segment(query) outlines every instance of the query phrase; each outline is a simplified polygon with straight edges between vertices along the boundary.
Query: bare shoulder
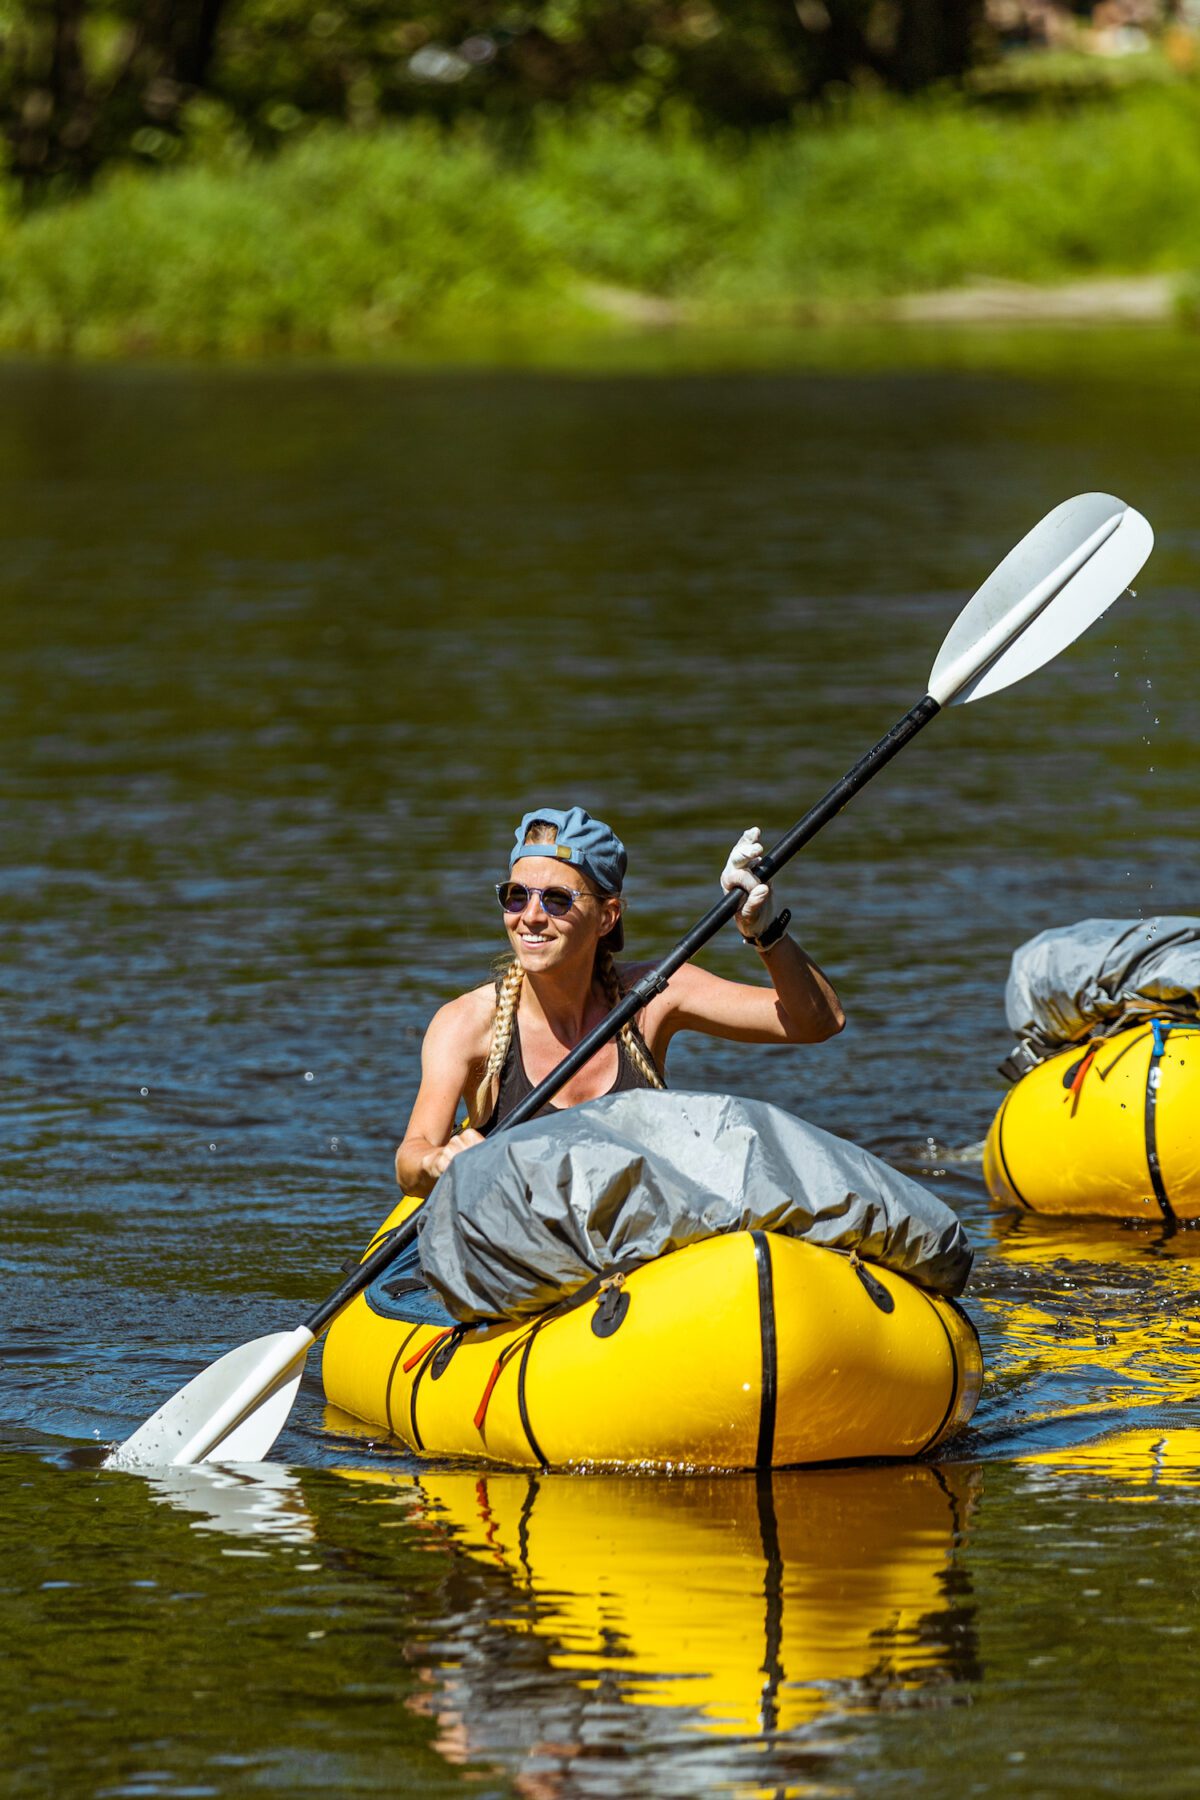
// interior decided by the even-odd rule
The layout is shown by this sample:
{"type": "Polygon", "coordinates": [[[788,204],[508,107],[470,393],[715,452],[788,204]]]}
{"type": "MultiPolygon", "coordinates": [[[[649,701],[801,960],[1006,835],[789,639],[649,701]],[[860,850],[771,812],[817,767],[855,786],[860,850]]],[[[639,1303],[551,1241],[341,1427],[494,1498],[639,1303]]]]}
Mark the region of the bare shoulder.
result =
{"type": "Polygon", "coordinates": [[[488,982],[447,1002],[433,1015],[425,1035],[425,1048],[435,1054],[455,1052],[469,1062],[485,1055],[495,1006],[495,990],[493,984],[488,982]]]}

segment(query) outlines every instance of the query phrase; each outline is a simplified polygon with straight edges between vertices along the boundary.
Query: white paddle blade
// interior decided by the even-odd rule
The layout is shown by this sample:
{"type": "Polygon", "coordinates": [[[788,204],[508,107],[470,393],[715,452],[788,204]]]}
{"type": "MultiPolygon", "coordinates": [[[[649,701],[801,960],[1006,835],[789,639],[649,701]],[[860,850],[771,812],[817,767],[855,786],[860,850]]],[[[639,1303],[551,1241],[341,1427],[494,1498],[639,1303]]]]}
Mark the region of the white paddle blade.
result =
{"type": "Polygon", "coordinates": [[[1078,496],[1054,508],[1007,556],[967,604],[946,637],[930,674],[929,693],[943,705],[983,698],[1021,680],[1065,649],[1111,606],[1141,569],[1153,546],[1153,532],[1144,517],[1114,496],[1096,493],[1078,496]]]}
{"type": "Polygon", "coordinates": [[[264,1459],[288,1417],[303,1373],[306,1354],[315,1340],[312,1333],[301,1327],[293,1331],[271,1334],[241,1346],[211,1364],[169,1400],[106,1460],[106,1467],[141,1469],[189,1465],[211,1460],[226,1462],[256,1462],[264,1459]]]}

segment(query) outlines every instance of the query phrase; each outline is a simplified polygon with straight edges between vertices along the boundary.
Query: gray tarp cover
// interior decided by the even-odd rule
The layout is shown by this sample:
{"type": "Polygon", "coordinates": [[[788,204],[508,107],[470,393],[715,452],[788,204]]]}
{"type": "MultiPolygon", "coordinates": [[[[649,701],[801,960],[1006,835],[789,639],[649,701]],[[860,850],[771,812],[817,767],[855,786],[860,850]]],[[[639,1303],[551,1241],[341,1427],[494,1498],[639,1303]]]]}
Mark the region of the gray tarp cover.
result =
{"type": "Polygon", "coordinates": [[[955,1213],[925,1189],[863,1150],[765,1103],[720,1095],[676,1091],[616,1093],[503,1132],[454,1159],[424,1209],[420,1241],[421,1268],[455,1317],[464,1322],[537,1314],[618,1262],[647,1260],[713,1235],[754,1228],[768,1229],[859,1254],[943,1293],[960,1293],[970,1272],[972,1252],[955,1213]]]}
{"type": "Polygon", "coordinates": [[[1091,919],[1045,931],[1014,951],[1005,997],[1007,1020],[1021,1041],[1042,1058],[1085,1037],[1110,1035],[1126,1024],[1153,1015],[1192,1021],[1200,1017],[1200,918],[1166,915],[1142,920],[1091,919]]]}

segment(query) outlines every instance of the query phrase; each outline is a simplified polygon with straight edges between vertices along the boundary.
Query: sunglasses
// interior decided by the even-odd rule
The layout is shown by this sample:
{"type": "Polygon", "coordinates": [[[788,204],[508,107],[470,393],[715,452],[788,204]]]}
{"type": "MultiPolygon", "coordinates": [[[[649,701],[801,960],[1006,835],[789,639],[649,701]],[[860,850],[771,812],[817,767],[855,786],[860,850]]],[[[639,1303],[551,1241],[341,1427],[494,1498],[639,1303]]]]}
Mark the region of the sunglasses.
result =
{"type": "Polygon", "coordinates": [[[495,884],[498,900],[505,913],[518,914],[524,911],[532,895],[537,895],[546,914],[556,918],[565,916],[576,902],[582,899],[593,897],[589,890],[560,887],[533,887],[511,881],[495,884]]]}

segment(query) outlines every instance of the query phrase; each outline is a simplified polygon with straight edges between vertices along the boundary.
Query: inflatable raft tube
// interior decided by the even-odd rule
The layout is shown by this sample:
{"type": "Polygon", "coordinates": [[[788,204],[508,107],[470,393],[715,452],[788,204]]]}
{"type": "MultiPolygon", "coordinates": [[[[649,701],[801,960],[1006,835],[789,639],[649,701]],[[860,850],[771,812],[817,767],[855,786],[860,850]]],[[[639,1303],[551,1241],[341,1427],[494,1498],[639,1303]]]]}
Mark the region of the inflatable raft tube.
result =
{"type": "Polygon", "coordinates": [[[1077,1045],[1032,1069],[1015,1085],[995,1115],[985,1146],[984,1173],[989,1193],[998,1204],[1049,1214],[1152,1220],[1172,1224],[1200,1218],[1200,1030],[1164,1021],[1144,1021],[1104,1040],[1077,1045]]]}
{"type": "MultiPolygon", "coordinates": [[[[323,1378],[329,1404],[396,1437],[417,1453],[535,1468],[639,1466],[738,1469],[918,1455],[931,1449],[970,1419],[982,1383],[982,1358],[974,1326],[956,1305],[881,1267],[794,1238],[742,1231],[684,1247],[534,1320],[459,1327],[411,1280],[381,1277],[336,1318],[325,1339],[323,1378]]],[[[419,1201],[403,1200],[372,1241],[410,1215],[419,1201]]]]}

